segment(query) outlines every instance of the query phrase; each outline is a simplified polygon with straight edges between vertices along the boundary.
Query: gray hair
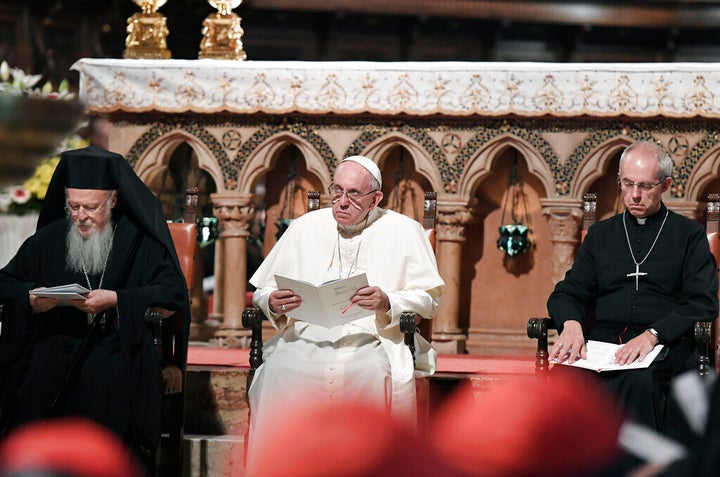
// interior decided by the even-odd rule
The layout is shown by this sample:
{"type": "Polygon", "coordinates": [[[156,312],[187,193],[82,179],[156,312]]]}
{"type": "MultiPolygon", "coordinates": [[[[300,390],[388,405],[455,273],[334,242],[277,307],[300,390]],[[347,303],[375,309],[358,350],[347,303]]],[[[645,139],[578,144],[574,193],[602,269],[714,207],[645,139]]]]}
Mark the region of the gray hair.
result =
{"type": "Polygon", "coordinates": [[[658,166],[658,180],[663,180],[668,177],[672,177],[674,163],[666,150],[658,144],[650,140],[644,140],[635,142],[626,147],[620,158],[618,172],[619,177],[622,171],[622,167],[627,157],[632,151],[637,150],[642,153],[655,159],[658,166]]]}

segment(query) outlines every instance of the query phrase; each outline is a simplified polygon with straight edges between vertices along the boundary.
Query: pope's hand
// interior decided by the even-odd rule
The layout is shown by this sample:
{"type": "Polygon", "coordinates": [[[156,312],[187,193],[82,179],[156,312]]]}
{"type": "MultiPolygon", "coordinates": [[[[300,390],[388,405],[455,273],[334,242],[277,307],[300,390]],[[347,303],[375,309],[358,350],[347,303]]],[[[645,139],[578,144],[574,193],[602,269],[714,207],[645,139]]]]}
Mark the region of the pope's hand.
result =
{"type": "Polygon", "coordinates": [[[302,299],[299,295],[295,295],[293,291],[288,289],[280,289],[272,292],[269,297],[268,303],[270,310],[276,314],[283,314],[299,307],[302,302],[302,299]]]}
{"type": "Polygon", "coordinates": [[[388,310],[390,306],[389,299],[386,293],[376,286],[367,286],[358,290],[355,295],[351,298],[351,302],[365,309],[384,312],[388,310]]]}

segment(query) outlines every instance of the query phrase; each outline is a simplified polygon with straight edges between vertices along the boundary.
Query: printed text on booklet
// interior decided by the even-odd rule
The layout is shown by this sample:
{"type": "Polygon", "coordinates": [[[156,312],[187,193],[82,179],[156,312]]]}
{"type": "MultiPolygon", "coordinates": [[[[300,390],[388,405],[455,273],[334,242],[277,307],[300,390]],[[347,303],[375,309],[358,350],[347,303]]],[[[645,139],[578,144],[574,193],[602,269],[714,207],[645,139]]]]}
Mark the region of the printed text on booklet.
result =
{"type": "Polygon", "coordinates": [[[287,316],[294,319],[311,323],[330,328],[341,325],[353,320],[371,315],[373,312],[357,306],[351,306],[351,298],[361,288],[368,286],[366,274],[361,274],[356,276],[324,283],[317,286],[307,282],[277,275],[275,276],[278,289],[289,289],[302,298],[302,302],[299,307],[287,312],[287,316]]]}

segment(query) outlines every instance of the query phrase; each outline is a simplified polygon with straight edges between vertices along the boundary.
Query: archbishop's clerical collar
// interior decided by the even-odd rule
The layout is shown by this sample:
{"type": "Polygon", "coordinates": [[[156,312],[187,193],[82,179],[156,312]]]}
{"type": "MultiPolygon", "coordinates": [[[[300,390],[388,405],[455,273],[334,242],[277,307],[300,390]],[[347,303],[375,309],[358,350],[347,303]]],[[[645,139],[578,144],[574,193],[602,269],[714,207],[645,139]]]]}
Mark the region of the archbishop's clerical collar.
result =
{"type": "Polygon", "coordinates": [[[660,208],[653,214],[642,218],[636,217],[631,214],[628,214],[632,222],[633,220],[635,224],[642,226],[655,224],[663,220],[665,216],[666,207],[664,203],[661,202],[660,208]]]}

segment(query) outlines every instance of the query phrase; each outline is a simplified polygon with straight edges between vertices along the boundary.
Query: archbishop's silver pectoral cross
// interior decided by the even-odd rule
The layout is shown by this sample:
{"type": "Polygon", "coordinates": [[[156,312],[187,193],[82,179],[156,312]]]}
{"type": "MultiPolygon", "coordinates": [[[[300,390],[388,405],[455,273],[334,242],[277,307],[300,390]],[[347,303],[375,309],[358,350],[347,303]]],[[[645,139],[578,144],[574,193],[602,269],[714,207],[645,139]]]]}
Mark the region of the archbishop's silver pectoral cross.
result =
{"type": "Polygon", "coordinates": [[[635,277],[635,290],[638,291],[639,289],[639,277],[647,275],[647,273],[645,272],[640,272],[639,268],[641,264],[635,264],[636,268],[634,273],[629,273],[625,276],[630,277],[635,277]]]}

